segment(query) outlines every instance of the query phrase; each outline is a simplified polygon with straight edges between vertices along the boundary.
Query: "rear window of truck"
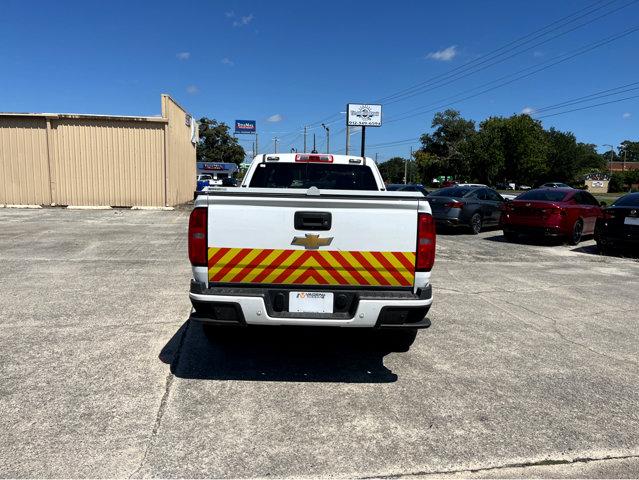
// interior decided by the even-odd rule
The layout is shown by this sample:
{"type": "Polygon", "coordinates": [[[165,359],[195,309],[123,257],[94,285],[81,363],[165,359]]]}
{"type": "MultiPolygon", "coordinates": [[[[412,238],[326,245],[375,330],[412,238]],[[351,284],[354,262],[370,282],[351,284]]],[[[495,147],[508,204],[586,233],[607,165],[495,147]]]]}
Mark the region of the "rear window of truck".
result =
{"type": "Polygon", "coordinates": [[[362,190],[378,190],[373,173],[369,167],[358,165],[332,164],[303,162],[305,163],[262,163],[257,166],[250,183],[249,187],[266,188],[294,188],[307,189],[313,186],[319,189],[362,190]]]}

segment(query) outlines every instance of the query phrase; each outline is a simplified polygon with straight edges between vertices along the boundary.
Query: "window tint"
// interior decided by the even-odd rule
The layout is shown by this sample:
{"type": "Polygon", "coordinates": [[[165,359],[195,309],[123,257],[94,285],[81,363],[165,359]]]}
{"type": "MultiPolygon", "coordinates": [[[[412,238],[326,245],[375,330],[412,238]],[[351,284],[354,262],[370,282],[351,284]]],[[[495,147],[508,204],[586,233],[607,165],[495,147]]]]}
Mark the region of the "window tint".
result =
{"type": "Polygon", "coordinates": [[[463,197],[473,190],[471,188],[463,187],[450,187],[448,188],[444,188],[431,193],[430,195],[433,196],[460,197],[463,197]]]}
{"type": "Polygon", "coordinates": [[[479,199],[482,200],[486,200],[488,199],[486,191],[483,189],[479,189],[481,190],[476,191],[474,196],[479,199]]]}
{"type": "Polygon", "coordinates": [[[568,194],[564,191],[558,190],[552,189],[554,190],[531,190],[521,194],[517,198],[517,200],[522,200],[555,201],[563,201],[568,194]]]}
{"type": "Polygon", "coordinates": [[[311,163],[262,163],[257,166],[250,183],[249,187],[266,188],[294,188],[307,189],[314,186],[320,189],[367,190],[378,190],[372,171],[369,167],[357,165],[311,163]]]}
{"type": "Polygon", "coordinates": [[[624,196],[616,200],[612,205],[615,206],[620,206],[639,207],[639,193],[633,193],[624,196]]]}
{"type": "Polygon", "coordinates": [[[496,192],[492,190],[486,190],[487,199],[493,201],[497,201],[502,202],[503,200],[503,198],[496,192]]]}
{"type": "Polygon", "coordinates": [[[590,193],[586,192],[581,192],[583,198],[584,204],[597,206],[600,204],[599,203],[590,193]]]}

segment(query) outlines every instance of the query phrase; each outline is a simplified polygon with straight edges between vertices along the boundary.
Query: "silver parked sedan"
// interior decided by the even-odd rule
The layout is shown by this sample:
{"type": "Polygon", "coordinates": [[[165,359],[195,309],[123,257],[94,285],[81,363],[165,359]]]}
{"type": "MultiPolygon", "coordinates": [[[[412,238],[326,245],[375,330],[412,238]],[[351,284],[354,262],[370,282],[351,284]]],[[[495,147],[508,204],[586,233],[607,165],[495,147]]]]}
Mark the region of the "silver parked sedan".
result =
{"type": "Polygon", "coordinates": [[[431,192],[427,197],[432,209],[433,215],[438,225],[468,227],[473,234],[478,234],[484,226],[495,226],[499,224],[504,198],[496,191],[488,187],[472,186],[453,186],[431,192]]]}

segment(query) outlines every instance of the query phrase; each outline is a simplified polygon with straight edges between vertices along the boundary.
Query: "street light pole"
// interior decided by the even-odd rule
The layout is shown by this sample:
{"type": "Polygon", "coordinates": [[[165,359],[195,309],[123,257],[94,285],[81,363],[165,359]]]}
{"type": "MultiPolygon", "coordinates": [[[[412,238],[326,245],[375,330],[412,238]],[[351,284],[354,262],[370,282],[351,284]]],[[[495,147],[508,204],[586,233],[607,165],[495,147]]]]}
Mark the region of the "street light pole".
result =
{"type": "Polygon", "coordinates": [[[611,175],[612,173],[612,164],[614,157],[614,149],[613,145],[609,144],[603,144],[603,146],[608,146],[610,147],[611,155],[610,154],[609,169],[611,175]]]}
{"type": "Polygon", "coordinates": [[[306,153],[307,151],[307,126],[304,126],[304,145],[303,152],[306,153]]]}
{"type": "Polygon", "coordinates": [[[322,122],[321,126],[325,129],[326,133],[326,153],[330,153],[330,129],[323,123],[322,122]]]}
{"type": "Polygon", "coordinates": [[[278,137],[274,137],[274,153],[277,153],[277,147],[278,141],[278,137]]]}

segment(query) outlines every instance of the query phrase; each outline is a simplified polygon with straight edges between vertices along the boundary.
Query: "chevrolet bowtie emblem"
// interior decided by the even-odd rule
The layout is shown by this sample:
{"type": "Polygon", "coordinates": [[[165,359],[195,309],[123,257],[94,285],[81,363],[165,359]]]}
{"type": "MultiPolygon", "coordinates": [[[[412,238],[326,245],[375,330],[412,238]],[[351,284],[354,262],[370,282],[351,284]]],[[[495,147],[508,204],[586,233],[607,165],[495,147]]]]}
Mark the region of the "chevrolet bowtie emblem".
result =
{"type": "Polygon", "coordinates": [[[316,250],[323,246],[327,246],[331,244],[333,237],[322,238],[318,235],[312,234],[306,234],[305,237],[294,237],[291,243],[293,245],[300,246],[304,246],[308,250],[316,250]]]}

